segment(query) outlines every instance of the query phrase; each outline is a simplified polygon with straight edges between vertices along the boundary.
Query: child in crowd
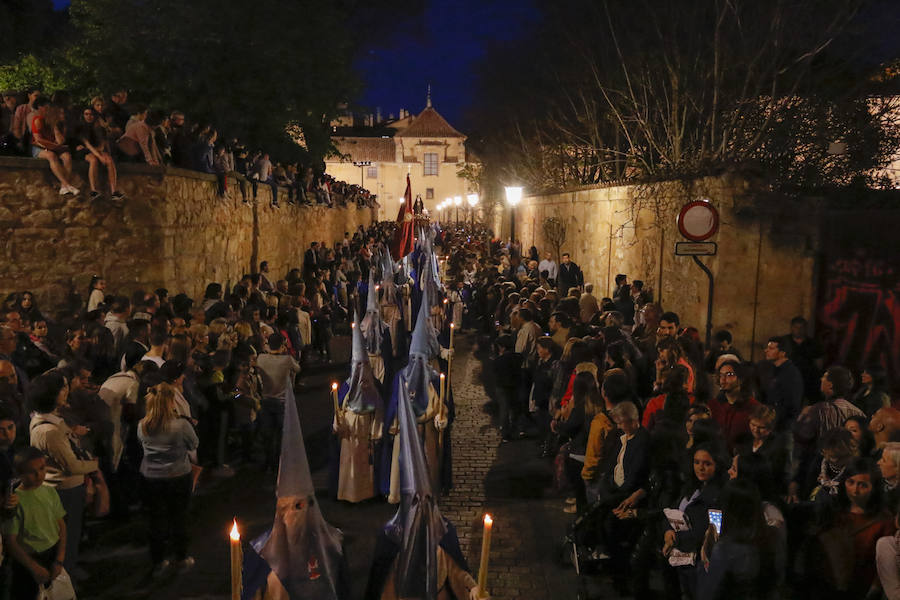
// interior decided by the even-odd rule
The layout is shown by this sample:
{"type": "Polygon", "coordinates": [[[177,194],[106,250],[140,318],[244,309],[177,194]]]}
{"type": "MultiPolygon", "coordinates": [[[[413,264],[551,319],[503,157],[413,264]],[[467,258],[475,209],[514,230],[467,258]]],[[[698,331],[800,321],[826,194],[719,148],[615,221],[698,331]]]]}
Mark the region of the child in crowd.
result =
{"type": "Polygon", "coordinates": [[[17,502],[13,516],[2,523],[3,545],[12,559],[12,598],[21,599],[35,598],[39,591],[38,586],[53,580],[63,571],[63,562],[65,558],[66,538],[65,512],[56,489],[44,483],[46,471],[46,459],[41,451],[33,447],[28,447],[16,454],[14,464],[16,473],[20,479],[18,484],[13,483],[17,502]]]}

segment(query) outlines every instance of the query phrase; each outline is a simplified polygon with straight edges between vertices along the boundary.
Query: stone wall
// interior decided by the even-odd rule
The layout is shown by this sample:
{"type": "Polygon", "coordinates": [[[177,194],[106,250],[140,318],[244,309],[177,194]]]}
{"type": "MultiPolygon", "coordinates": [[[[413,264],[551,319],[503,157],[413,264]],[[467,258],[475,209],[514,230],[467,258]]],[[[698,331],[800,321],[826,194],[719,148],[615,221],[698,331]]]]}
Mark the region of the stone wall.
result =
{"type": "MultiPolygon", "coordinates": [[[[534,244],[542,251],[550,248],[543,235],[542,224],[546,217],[556,216],[568,224],[568,238],[563,247],[582,268],[587,282],[593,282],[597,298],[611,295],[616,274],[623,273],[653,288],[655,299],[660,299],[664,308],[678,312],[684,325],[697,326],[703,339],[706,327],[708,279],[690,257],[674,255],[676,241],[688,241],[677,231],[676,220],[680,206],[691,200],[709,198],[722,217],[718,233],[710,239],[718,244],[718,255],[699,258],[711,269],[715,282],[712,330],[730,329],[740,352],[747,358],[762,359],[760,350],[769,336],[788,332],[790,318],[800,314],[813,321],[817,267],[818,225],[816,203],[771,196],[738,177],[726,176],[693,181],[639,186],[618,186],[586,188],[564,193],[524,198],[515,212],[516,234],[526,249],[534,244]]],[[[505,211],[504,235],[509,235],[509,209],[505,211]]]]}
{"type": "MultiPolygon", "coordinates": [[[[162,286],[200,299],[208,281],[235,282],[256,263],[266,259],[274,276],[282,277],[289,268],[301,266],[303,253],[313,239],[331,244],[359,225],[368,226],[372,221],[371,209],[294,206],[287,204],[286,189],[279,192],[281,208],[270,207],[271,187],[259,185],[257,203],[243,203],[236,183],[230,179],[226,198],[217,197],[215,176],[195,172],[138,165],[120,165],[120,187],[128,198],[118,207],[107,198],[91,203],[87,198],[88,185],[82,185],[83,196],[63,198],[45,162],[26,158],[0,158],[0,291],[32,290],[43,306],[58,306],[73,288],[84,296],[91,274],[105,276],[109,291],[128,293],[138,288],[153,289],[162,286]]],[[[78,175],[84,181],[88,180],[85,167],[78,175]]]]}

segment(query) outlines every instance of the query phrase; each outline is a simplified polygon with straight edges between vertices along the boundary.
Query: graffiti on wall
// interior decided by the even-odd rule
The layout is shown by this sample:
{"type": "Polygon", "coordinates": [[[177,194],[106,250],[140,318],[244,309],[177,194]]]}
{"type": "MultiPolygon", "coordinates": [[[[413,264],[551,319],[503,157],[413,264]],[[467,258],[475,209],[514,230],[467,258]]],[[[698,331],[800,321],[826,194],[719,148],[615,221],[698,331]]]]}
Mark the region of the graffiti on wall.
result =
{"type": "Polygon", "coordinates": [[[820,287],[820,298],[818,316],[818,332],[824,344],[827,364],[842,364],[858,374],[868,365],[879,364],[885,368],[891,390],[900,391],[900,267],[896,260],[870,256],[865,250],[859,250],[855,256],[831,259],[826,263],[820,287]]]}

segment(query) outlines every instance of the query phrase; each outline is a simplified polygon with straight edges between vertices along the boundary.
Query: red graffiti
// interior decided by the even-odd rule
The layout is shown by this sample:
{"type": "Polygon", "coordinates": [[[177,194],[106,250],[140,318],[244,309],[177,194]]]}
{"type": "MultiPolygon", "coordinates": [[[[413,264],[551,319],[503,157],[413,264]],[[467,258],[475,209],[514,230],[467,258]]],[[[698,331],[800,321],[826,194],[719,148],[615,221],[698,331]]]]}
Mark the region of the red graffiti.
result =
{"type": "Polygon", "coordinates": [[[896,391],[900,388],[900,280],[897,266],[885,260],[876,258],[836,259],[829,264],[823,281],[818,316],[819,332],[825,347],[827,364],[841,364],[858,373],[868,365],[880,364],[886,368],[890,387],[896,391]]]}

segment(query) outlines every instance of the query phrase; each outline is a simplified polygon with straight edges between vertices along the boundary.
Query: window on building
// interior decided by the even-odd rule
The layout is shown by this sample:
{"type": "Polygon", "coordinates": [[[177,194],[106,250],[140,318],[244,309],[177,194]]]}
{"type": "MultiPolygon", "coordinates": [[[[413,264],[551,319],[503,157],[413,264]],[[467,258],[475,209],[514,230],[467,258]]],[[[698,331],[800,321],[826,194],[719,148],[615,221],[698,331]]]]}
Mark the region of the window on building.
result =
{"type": "Polygon", "coordinates": [[[431,175],[436,176],[438,175],[438,153],[429,153],[425,152],[424,155],[424,175],[427,176],[431,175]]]}
{"type": "Polygon", "coordinates": [[[426,188],[426,199],[434,199],[434,188],[426,188]]]}
{"type": "Polygon", "coordinates": [[[367,168],[367,173],[366,177],[370,179],[377,179],[378,175],[378,170],[377,166],[370,166],[368,167],[367,168]]]}

